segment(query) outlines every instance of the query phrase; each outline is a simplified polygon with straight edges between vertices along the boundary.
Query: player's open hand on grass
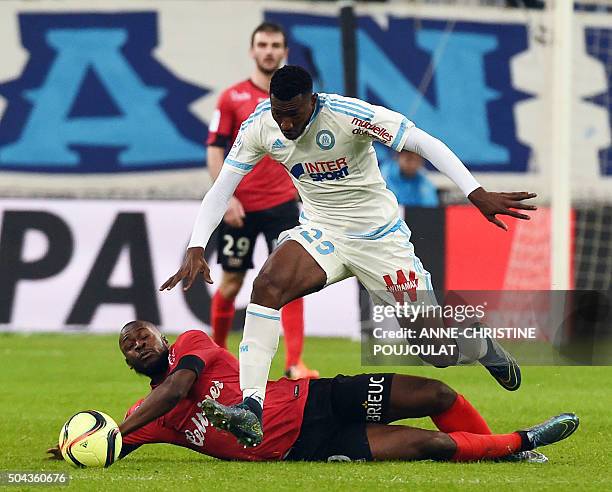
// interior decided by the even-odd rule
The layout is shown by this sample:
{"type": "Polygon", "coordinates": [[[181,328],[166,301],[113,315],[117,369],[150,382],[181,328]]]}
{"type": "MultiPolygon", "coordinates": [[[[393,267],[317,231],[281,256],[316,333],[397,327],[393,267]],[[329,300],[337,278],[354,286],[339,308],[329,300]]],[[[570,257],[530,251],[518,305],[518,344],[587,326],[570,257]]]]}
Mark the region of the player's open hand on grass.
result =
{"type": "Polygon", "coordinates": [[[47,449],[46,453],[49,454],[48,459],[53,460],[62,460],[63,458],[59,446],[55,446],[47,449]]]}
{"type": "Polygon", "coordinates": [[[212,284],[213,282],[210,276],[210,269],[204,258],[204,248],[200,247],[192,247],[187,249],[182,265],[175,275],[171,276],[160,288],[159,291],[170,290],[176,286],[181,280],[187,279],[183,289],[188,290],[192,285],[198,274],[201,274],[206,282],[212,284]]]}
{"type": "Polygon", "coordinates": [[[480,187],[475,190],[468,195],[469,200],[473,203],[488,220],[504,230],[508,230],[508,226],[495,215],[506,215],[523,220],[530,220],[530,216],[526,214],[518,212],[513,209],[528,210],[537,210],[536,206],[523,203],[523,201],[536,197],[536,193],[522,192],[489,192],[480,187]]]}

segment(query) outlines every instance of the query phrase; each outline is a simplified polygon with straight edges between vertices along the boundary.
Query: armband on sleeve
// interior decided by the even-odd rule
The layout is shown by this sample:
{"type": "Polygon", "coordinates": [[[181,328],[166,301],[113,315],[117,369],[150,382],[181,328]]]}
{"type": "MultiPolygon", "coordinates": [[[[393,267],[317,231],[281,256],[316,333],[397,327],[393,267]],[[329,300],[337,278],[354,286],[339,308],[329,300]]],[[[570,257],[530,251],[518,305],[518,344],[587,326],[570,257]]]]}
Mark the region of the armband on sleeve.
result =
{"type": "Polygon", "coordinates": [[[171,374],[179,370],[184,369],[193,370],[198,378],[204,368],[205,364],[198,356],[194,355],[184,355],[179,361],[177,365],[171,374]]]}

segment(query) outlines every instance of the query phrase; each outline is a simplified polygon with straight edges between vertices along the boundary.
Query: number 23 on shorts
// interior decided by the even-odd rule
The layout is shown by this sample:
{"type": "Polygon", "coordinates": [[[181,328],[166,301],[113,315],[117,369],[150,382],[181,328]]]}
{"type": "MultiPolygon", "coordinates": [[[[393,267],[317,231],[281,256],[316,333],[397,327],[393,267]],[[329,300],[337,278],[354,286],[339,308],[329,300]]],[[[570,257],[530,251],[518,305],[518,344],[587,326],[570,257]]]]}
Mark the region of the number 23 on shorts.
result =
{"type": "Polygon", "coordinates": [[[304,230],[299,233],[310,243],[320,242],[319,243],[315,248],[318,253],[325,255],[332,253],[335,249],[334,245],[330,241],[324,240],[325,241],[320,241],[323,234],[321,230],[314,228],[309,228],[309,230],[304,230]]]}

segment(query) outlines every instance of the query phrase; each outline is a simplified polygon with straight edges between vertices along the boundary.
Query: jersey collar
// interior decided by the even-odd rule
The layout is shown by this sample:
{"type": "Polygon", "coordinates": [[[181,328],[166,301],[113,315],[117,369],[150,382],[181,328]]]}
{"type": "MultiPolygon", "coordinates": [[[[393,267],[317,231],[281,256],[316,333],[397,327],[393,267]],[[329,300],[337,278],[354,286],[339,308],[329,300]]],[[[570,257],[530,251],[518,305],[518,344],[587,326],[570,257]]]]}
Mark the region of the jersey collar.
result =
{"type": "Polygon", "coordinates": [[[250,78],[246,80],[248,81],[248,83],[257,91],[261,93],[267,95],[265,96],[269,97],[269,92],[255,84],[255,82],[250,78]]]}
{"type": "Polygon", "coordinates": [[[315,94],[317,95],[317,97],[314,110],[304,130],[297,140],[300,140],[303,136],[307,134],[312,124],[320,112],[322,105],[321,98],[319,94],[315,94]]]}

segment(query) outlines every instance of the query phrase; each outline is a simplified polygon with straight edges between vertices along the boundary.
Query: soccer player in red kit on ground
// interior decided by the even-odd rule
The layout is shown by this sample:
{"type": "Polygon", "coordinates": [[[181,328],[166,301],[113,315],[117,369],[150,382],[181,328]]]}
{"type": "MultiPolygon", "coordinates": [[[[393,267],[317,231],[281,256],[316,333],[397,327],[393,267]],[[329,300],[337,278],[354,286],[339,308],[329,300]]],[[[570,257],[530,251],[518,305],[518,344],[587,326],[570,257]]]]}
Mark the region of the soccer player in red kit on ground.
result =
{"type": "MultiPolygon", "coordinates": [[[[234,356],[213,342],[204,332],[194,330],[183,332],[172,346],[153,324],[145,321],[131,321],[120,331],[119,344],[128,366],[151,379],[151,393],[131,407],[119,428],[123,439],[121,458],[145,443],[170,443],[221,459],[254,461],[273,460],[309,461],[350,460],[436,460],[471,461],[487,459],[544,462],[548,458],[532,449],[564,439],[577,429],[580,420],[572,413],[561,414],[531,428],[506,434],[493,434],[485,420],[465,398],[440,381],[420,377],[395,374],[365,374],[330,378],[269,381],[267,387],[266,411],[263,416],[266,433],[262,442],[254,447],[242,447],[230,433],[211,426],[206,414],[208,402],[216,400],[227,406],[241,401],[238,362],[234,356]],[[430,416],[438,431],[389,424],[397,420],[430,416]]],[[[47,451],[55,457],[62,458],[56,446],[47,451]]]]}
{"type": "MultiPolygon", "coordinates": [[[[218,256],[223,269],[222,279],[212,301],[211,312],[211,322],[214,342],[226,348],[227,337],[233,321],[235,299],[242,286],[246,271],[253,267],[252,256],[257,237],[264,234],[270,252],[274,249],[279,233],[298,225],[299,212],[296,201],[296,190],[284,168],[269,157],[264,157],[258,164],[257,169],[241,182],[230,201],[222,222],[219,227],[218,256]]],[[[209,127],[207,163],[211,178],[216,179],[222,167],[226,151],[235,140],[241,124],[255,109],[258,104],[269,97],[269,86],[272,75],[286,57],[287,50],[285,33],[279,25],[265,22],[255,29],[251,36],[250,54],[256,64],[250,78],[230,87],[222,93],[209,127]]],[[[293,379],[304,377],[318,378],[318,372],[307,368],[301,360],[304,332],[303,299],[299,298],[285,306],[281,312],[282,323],[286,346],[286,375],[293,379]]]]}

